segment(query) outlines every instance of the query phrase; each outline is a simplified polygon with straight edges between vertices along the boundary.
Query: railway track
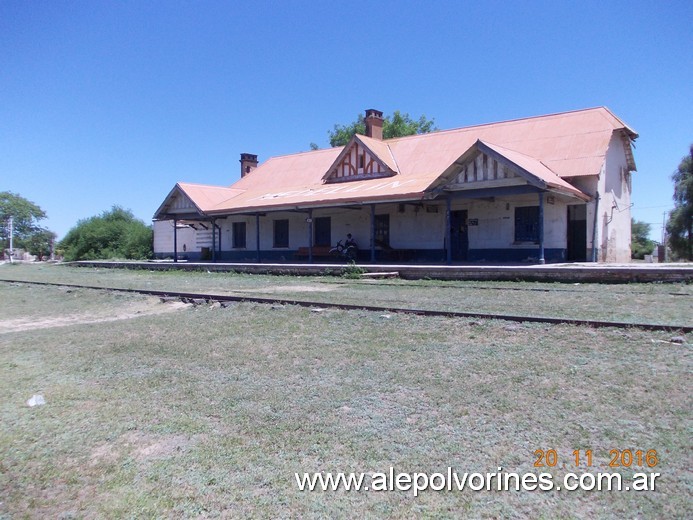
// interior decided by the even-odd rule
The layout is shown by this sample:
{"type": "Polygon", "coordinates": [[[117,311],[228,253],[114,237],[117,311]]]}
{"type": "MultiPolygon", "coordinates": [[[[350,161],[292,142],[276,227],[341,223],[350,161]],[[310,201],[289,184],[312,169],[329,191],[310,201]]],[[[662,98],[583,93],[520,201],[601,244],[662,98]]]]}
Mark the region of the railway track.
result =
{"type": "MultiPolygon", "coordinates": [[[[581,288],[559,287],[520,287],[483,285],[468,285],[452,284],[448,282],[444,285],[427,285],[412,283],[407,286],[423,289],[433,289],[437,290],[456,289],[468,289],[494,291],[544,292],[542,293],[555,292],[578,293],[582,294],[589,293],[594,293],[597,291],[581,288]]],[[[402,283],[395,283],[383,281],[368,280],[368,286],[402,286],[402,283]]],[[[318,280],[317,283],[321,283],[327,285],[345,285],[352,284],[358,280],[343,281],[323,280],[318,280]]],[[[675,296],[691,297],[692,295],[681,292],[669,292],[668,295],[675,296]]],[[[645,291],[634,291],[630,290],[628,293],[634,295],[648,295],[652,293],[645,291]]],[[[662,282],[670,285],[672,284],[668,282],[662,282]]],[[[581,285],[577,282],[575,285],[581,285]]],[[[559,285],[558,283],[553,285],[559,285]]]]}
{"type": "Polygon", "coordinates": [[[249,302],[274,305],[293,305],[311,308],[328,308],[346,310],[364,310],[376,312],[384,312],[430,316],[506,320],[504,321],[555,324],[567,324],[600,328],[610,327],[615,328],[636,328],[646,330],[688,333],[693,332],[693,326],[624,322],[583,319],[515,315],[475,312],[416,309],[387,306],[378,306],[359,304],[331,303],[289,299],[260,297],[245,295],[225,295],[202,293],[194,293],[165,290],[135,289],[46,282],[0,279],[4,283],[15,283],[33,285],[120,292],[165,297],[172,297],[184,300],[202,300],[214,302],[249,302]]]}

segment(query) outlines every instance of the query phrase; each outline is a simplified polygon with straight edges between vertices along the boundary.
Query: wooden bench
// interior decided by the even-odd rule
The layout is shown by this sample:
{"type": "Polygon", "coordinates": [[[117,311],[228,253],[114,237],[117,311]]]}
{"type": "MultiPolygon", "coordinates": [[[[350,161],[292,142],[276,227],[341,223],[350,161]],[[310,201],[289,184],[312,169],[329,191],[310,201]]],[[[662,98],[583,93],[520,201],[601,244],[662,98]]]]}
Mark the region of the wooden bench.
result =
{"type": "MultiPolygon", "coordinates": [[[[330,252],[332,248],[331,246],[312,246],[312,258],[325,257],[331,257],[330,252]]],[[[309,247],[305,247],[299,247],[295,255],[296,258],[309,258],[309,247]]]]}

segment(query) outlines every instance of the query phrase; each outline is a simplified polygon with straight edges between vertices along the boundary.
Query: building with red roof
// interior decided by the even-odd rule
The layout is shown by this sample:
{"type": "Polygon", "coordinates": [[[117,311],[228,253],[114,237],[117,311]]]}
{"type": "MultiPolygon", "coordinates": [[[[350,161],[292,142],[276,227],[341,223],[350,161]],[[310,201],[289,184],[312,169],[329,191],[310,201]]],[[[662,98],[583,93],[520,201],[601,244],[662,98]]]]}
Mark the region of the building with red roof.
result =
{"type": "Polygon", "coordinates": [[[383,140],[381,111],[366,110],[366,135],[355,135],[346,146],[270,158],[261,164],[253,154],[241,154],[241,179],[226,187],[177,182],[154,215],[154,250],[157,257],[194,260],[235,261],[321,261],[329,248],[350,233],[359,246],[358,259],[364,261],[458,263],[463,262],[555,262],[578,261],[623,262],[630,261],[630,213],[631,173],[636,170],[631,146],[638,135],[605,107],[594,108],[383,140]]]}

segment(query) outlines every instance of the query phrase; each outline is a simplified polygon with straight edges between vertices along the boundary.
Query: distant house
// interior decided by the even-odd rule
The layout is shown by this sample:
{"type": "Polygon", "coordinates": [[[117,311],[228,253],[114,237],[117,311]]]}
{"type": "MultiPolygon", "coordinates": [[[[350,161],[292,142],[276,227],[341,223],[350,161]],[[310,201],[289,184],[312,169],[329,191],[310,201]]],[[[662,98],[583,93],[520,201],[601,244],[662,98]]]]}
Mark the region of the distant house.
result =
{"type": "Polygon", "coordinates": [[[359,245],[360,261],[436,262],[441,263],[484,262],[553,262],[576,261],[624,262],[630,261],[630,238],[631,172],[636,171],[631,144],[639,136],[605,107],[575,111],[384,140],[382,136],[383,114],[376,110],[366,110],[366,135],[355,135],[346,146],[275,157],[259,165],[256,154],[241,154],[241,179],[228,187],[176,183],[154,215],[154,250],[157,257],[196,260],[267,262],[321,260],[326,248],[351,233],[359,245]]]}

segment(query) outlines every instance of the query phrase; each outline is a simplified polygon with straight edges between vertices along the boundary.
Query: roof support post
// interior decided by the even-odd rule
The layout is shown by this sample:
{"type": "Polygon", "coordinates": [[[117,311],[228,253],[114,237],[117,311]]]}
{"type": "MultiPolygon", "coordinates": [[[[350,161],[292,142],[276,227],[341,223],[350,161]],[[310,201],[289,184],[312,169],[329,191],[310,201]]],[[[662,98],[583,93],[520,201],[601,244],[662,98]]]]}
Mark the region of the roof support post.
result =
{"type": "Polygon", "coordinates": [[[219,257],[221,260],[222,244],[221,240],[222,238],[221,228],[220,226],[216,226],[219,232],[218,235],[218,243],[217,241],[219,257]]]}
{"type": "Polygon", "coordinates": [[[173,223],[173,232],[174,230],[173,239],[173,250],[174,248],[173,259],[174,263],[178,263],[177,246],[177,220],[174,216],[173,223]]]}
{"type": "Polygon", "coordinates": [[[375,263],[375,208],[375,204],[371,204],[370,223],[370,233],[371,237],[370,241],[371,245],[371,263],[375,263]]]}
{"type": "Polygon", "coordinates": [[[256,213],[256,241],[257,263],[261,263],[260,250],[260,215],[256,213]]]}
{"type": "Polygon", "coordinates": [[[308,226],[307,225],[308,231],[308,263],[311,264],[313,263],[313,228],[312,209],[308,209],[308,216],[307,220],[308,226]]]}
{"type": "Polygon", "coordinates": [[[451,234],[451,196],[448,194],[446,197],[446,203],[445,226],[445,239],[446,261],[449,266],[452,262],[451,234]]]}
{"type": "Polygon", "coordinates": [[[598,212],[599,202],[600,197],[598,190],[595,196],[595,205],[593,222],[592,241],[592,248],[591,261],[596,263],[598,259],[597,236],[598,212]]]}
{"type": "Polygon", "coordinates": [[[539,211],[538,228],[539,240],[539,264],[545,264],[544,239],[544,193],[540,190],[538,194],[539,200],[539,211]]]}
{"type": "Polygon", "coordinates": [[[211,223],[212,225],[212,262],[216,262],[216,228],[215,219],[212,219],[211,223]]]}

